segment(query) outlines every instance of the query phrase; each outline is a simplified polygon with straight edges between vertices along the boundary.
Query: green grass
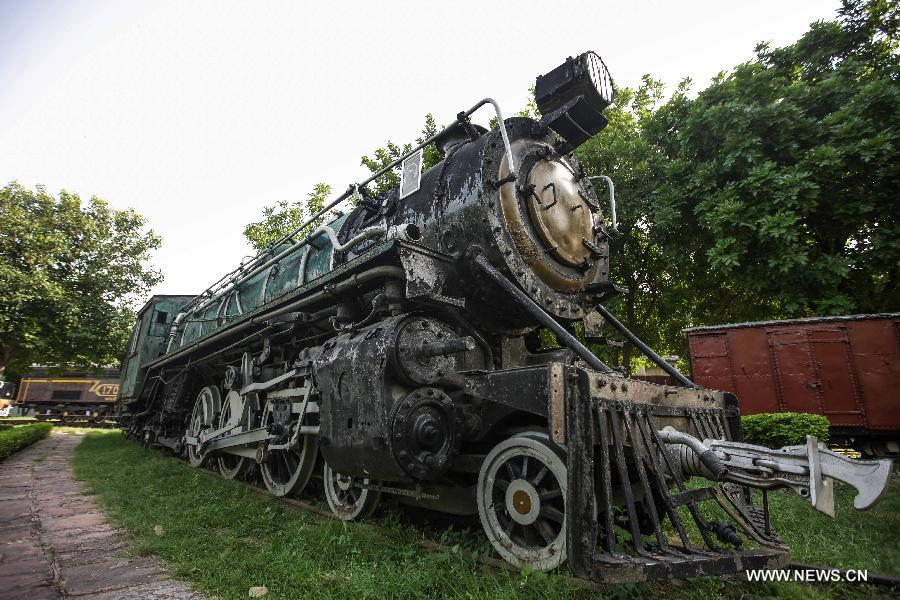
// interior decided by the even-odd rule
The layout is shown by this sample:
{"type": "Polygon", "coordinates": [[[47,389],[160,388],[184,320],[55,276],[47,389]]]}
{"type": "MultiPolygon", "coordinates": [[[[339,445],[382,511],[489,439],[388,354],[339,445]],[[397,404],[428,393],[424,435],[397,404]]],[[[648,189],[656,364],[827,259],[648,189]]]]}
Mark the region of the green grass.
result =
{"type": "Polygon", "coordinates": [[[47,437],[52,429],[52,424],[36,423],[11,428],[0,431],[0,460],[3,459],[43,438],[47,437]]]}
{"type": "MultiPolygon", "coordinates": [[[[172,574],[221,599],[246,598],[248,587],[262,585],[269,587],[269,598],[597,598],[595,591],[575,588],[567,578],[554,574],[494,571],[456,552],[427,551],[417,544],[424,531],[394,512],[372,523],[345,523],[294,511],[255,494],[239,483],[217,479],[129,441],[116,431],[90,432],[74,454],[75,476],[86,482],[113,522],[127,529],[135,553],[157,555],[169,563],[172,574]],[[163,535],[154,534],[155,525],[162,527],[163,535]]],[[[655,595],[681,599],[771,597],[802,598],[841,597],[871,593],[870,589],[844,586],[807,586],[796,584],[753,584],[724,579],[708,579],[655,585],[610,586],[604,597],[633,598],[655,595]]],[[[851,553],[866,550],[851,566],[863,565],[886,572],[896,567],[898,495],[895,488],[885,504],[866,516],[852,518],[845,527],[840,521],[826,525],[838,529],[834,533],[811,529],[792,532],[796,539],[815,536],[827,545],[849,534],[857,545],[844,546],[851,553]]],[[[779,496],[772,509],[784,510],[782,526],[820,527],[815,516],[794,517],[794,513],[813,512],[802,500],[779,496]]],[[[801,547],[800,561],[836,563],[834,556],[850,559],[850,555],[830,554],[811,541],[801,547]]],[[[442,541],[469,547],[484,547],[483,538],[453,530],[433,532],[442,541]]],[[[849,508],[840,494],[838,511],[845,518],[849,508]]]]}
{"type": "Polygon", "coordinates": [[[868,569],[879,574],[900,576],[900,477],[895,469],[889,488],[878,504],[868,511],[856,511],[851,504],[856,491],[848,485],[836,483],[836,516],[834,520],[812,508],[808,502],[787,491],[770,494],[770,510],[774,527],[791,548],[793,559],[797,562],[826,565],[838,565],[847,569],[868,569]]]}

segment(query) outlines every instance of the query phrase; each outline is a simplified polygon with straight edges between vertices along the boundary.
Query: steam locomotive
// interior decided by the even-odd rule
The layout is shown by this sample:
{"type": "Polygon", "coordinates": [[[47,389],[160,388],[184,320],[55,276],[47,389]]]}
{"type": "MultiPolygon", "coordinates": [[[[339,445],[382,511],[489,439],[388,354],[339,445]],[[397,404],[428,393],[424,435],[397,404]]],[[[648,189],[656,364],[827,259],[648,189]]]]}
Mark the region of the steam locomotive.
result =
{"type": "Polygon", "coordinates": [[[155,295],[139,313],[119,394],[123,427],[142,443],[170,448],[196,466],[213,466],[227,479],[257,474],[276,497],[301,493],[315,474],[321,476],[326,501],[336,516],[349,521],[370,516],[383,496],[447,513],[477,515],[495,551],[511,564],[549,571],[567,562],[575,575],[608,582],[727,573],[785,563],[788,551],[770,526],[767,509],[754,506],[749,488],[789,487],[833,515],[832,479],[857,486],[856,508],[871,507],[888,484],[890,461],[849,461],[810,439],[806,446],[773,450],[741,443],[738,402],[731,394],[699,388],[630,333],[602,304],[623,291],[609,280],[609,242],[617,232],[612,181],[585,171],[572,151],[606,126],[603,110],[614,100],[613,82],[600,56],[589,51],[536,78],[535,97],[543,118],[506,118],[490,97],[459,113],[450,125],[360,184],[353,185],[302,226],[195,297],[155,295]],[[572,334],[576,322],[589,340],[603,337],[604,327],[617,330],[675,378],[679,387],[632,380],[606,365],[572,334]],[[400,186],[376,195],[367,185],[399,166],[400,186]],[[356,208],[320,227],[312,223],[347,198],[356,208]],[[490,131],[470,121],[481,107],[492,108],[497,125],[490,131]],[[551,329],[563,347],[542,351],[536,333],[540,327],[551,329]],[[433,143],[444,158],[422,173],[422,149],[433,143]],[[686,486],[691,476],[710,480],[707,486],[686,486]],[[720,507],[718,518],[701,509],[704,503],[720,507]]]}

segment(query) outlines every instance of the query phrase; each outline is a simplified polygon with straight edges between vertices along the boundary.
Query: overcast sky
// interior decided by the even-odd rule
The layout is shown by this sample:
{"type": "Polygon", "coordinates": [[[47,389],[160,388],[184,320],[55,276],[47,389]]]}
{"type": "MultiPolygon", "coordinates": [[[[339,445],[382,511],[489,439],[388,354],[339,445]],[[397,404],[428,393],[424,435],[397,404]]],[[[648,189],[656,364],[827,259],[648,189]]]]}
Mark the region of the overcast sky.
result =
{"type": "Polygon", "coordinates": [[[87,198],[97,194],[119,208],[132,207],[145,215],[164,242],[154,261],[167,277],[155,293],[198,293],[251,252],[242,235],[243,226],[258,217],[264,205],[303,198],[316,182],[326,181],[338,192],[367,175],[359,158],[390,139],[401,143],[415,138],[428,111],[442,124],[481,98],[492,95],[509,115],[523,107],[535,76],[590,48],[602,55],[618,85],[633,85],[647,72],[671,84],[689,75],[700,89],[718,72],[752,57],[756,42],[791,43],[807,29],[809,22],[834,16],[838,0],[679,1],[491,2],[486,0],[439,2],[277,2],[122,0],[0,0],[0,186],[15,179],[29,188],[41,183],[54,194],[63,188],[87,198]]]}

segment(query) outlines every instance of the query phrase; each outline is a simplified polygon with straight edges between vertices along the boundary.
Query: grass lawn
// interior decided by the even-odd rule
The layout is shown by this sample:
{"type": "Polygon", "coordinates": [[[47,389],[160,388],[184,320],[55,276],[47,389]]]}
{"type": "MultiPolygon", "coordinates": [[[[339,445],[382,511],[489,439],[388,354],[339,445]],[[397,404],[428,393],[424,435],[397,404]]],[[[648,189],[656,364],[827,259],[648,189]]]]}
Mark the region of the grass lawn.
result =
{"type": "MultiPolygon", "coordinates": [[[[74,453],[75,476],[87,483],[113,522],[127,529],[135,553],[156,555],[168,562],[174,575],[223,600],[247,597],[249,587],[267,585],[270,598],[597,598],[596,591],[575,588],[565,577],[537,572],[496,572],[455,552],[426,551],[416,544],[423,530],[392,512],[371,523],[345,523],[291,510],[255,494],[242,485],[212,477],[133,443],[115,431],[92,431],[74,453]],[[154,533],[155,525],[162,527],[162,536],[154,533]]],[[[803,500],[776,493],[772,510],[780,512],[775,524],[795,549],[795,561],[867,568],[881,573],[900,574],[900,493],[895,482],[886,499],[869,514],[853,514],[846,489],[838,494],[838,522],[817,515],[803,500]]],[[[872,588],[836,585],[754,584],[720,578],[651,585],[610,586],[605,594],[609,598],[635,598],[656,595],[677,599],[770,597],[811,598],[877,595],[872,588]]],[[[436,533],[444,541],[483,548],[482,538],[452,530],[436,533]]]]}

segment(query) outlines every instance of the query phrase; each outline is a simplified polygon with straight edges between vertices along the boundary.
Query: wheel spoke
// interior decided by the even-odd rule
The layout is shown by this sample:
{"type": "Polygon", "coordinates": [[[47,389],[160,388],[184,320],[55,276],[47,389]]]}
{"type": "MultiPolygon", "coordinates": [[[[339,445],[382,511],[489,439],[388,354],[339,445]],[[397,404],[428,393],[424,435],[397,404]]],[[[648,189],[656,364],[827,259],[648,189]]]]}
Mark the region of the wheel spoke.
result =
{"type": "Polygon", "coordinates": [[[540,514],[545,517],[560,524],[564,524],[565,519],[565,515],[559,510],[551,506],[546,505],[541,507],[540,514]]]}
{"type": "Polygon", "coordinates": [[[546,465],[542,465],[541,469],[540,469],[535,477],[531,482],[533,486],[538,487],[546,475],[550,471],[546,465]]]}
{"type": "Polygon", "coordinates": [[[282,483],[285,483],[289,481],[292,475],[293,471],[289,458],[286,452],[280,452],[283,468],[282,479],[282,483]]]}
{"type": "Polygon", "coordinates": [[[515,470],[514,466],[512,465],[512,461],[507,461],[504,465],[508,475],[510,481],[514,480],[518,478],[517,472],[515,470]]]}
{"type": "Polygon", "coordinates": [[[535,524],[538,532],[547,544],[553,542],[556,537],[550,524],[547,520],[543,519],[538,519],[535,524]]]}
{"type": "Polygon", "coordinates": [[[550,490],[539,494],[539,497],[542,504],[554,499],[561,497],[563,493],[558,488],[554,490],[550,490]]]}
{"type": "Polygon", "coordinates": [[[522,460],[522,467],[520,477],[527,480],[529,457],[525,455],[522,460]]]}
{"type": "Polygon", "coordinates": [[[513,520],[509,519],[508,523],[506,526],[506,531],[508,535],[514,542],[518,543],[516,539],[517,535],[517,531],[519,527],[517,523],[513,520]]]}
{"type": "Polygon", "coordinates": [[[276,473],[278,477],[278,483],[284,483],[289,476],[288,465],[284,458],[284,452],[276,452],[275,457],[276,473]]]}
{"type": "Polygon", "coordinates": [[[526,546],[530,545],[528,539],[528,528],[518,523],[514,523],[513,528],[513,534],[517,534],[518,542],[520,545],[524,545],[526,546]]]}

